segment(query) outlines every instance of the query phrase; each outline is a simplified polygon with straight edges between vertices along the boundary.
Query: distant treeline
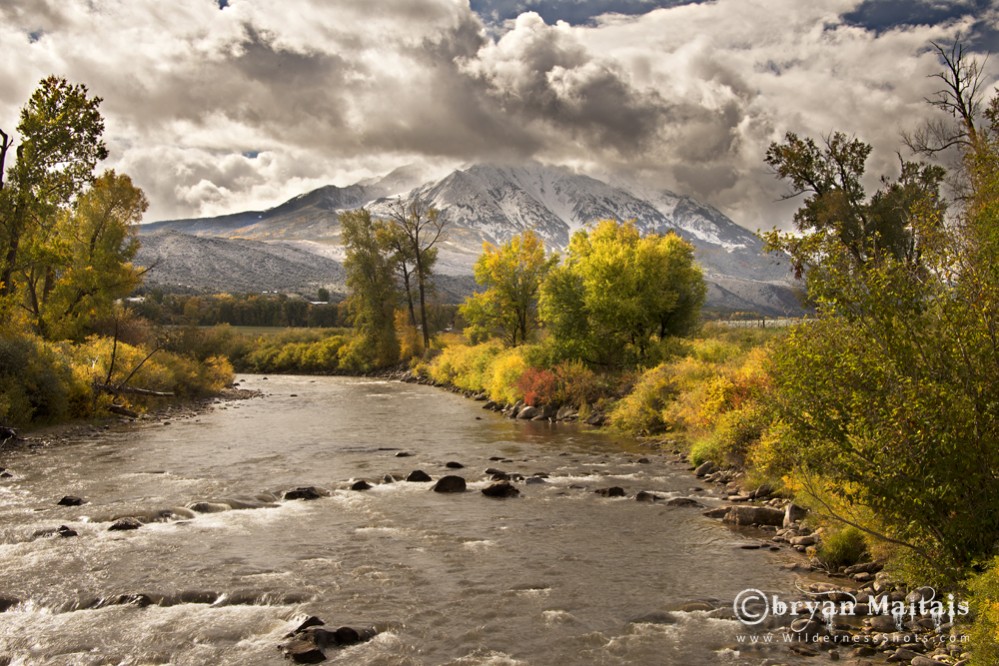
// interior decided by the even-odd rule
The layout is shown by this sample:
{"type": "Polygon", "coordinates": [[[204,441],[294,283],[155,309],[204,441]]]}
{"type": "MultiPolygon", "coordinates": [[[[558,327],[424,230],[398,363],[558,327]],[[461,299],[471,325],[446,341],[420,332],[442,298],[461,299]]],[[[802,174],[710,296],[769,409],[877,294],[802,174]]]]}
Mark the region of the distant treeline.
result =
{"type": "MultiPolygon", "coordinates": [[[[212,326],[216,325],[312,328],[337,328],[350,326],[345,302],[308,301],[299,296],[282,294],[228,294],[200,295],[168,293],[153,288],[129,301],[130,308],[138,315],[158,324],[174,326],[212,326]]],[[[454,324],[457,306],[439,305],[428,305],[428,314],[437,330],[444,330],[454,324]]]]}
{"type": "Polygon", "coordinates": [[[222,324],[241,326],[308,327],[332,328],[346,325],[346,317],[338,303],[310,302],[300,297],[281,294],[262,294],[232,295],[228,294],[204,295],[168,294],[153,289],[144,295],[131,300],[130,305],[136,313],[156,323],[168,325],[191,325],[208,326],[222,324]]]}

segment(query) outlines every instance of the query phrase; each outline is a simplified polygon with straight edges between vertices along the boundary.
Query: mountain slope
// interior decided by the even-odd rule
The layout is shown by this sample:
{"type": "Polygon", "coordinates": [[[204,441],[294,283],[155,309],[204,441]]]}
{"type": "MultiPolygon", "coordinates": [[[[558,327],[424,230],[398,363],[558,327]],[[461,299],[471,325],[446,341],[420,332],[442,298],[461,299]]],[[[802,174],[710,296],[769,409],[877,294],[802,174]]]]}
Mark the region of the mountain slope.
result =
{"type": "MultiPolygon", "coordinates": [[[[289,261],[286,291],[305,279],[309,253],[315,255],[316,270],[321,272],[343,259],[338,213],[365,206],[376,216],[387,216],[396,204],[418,198],[437,208],[447,224],[447,236],[440,248],[438,273],[461,277],[464,285],[484,242],[499,244],[529,228],[539,234],[551,250],[564,250],[574,232],[599,219],[634,219],[642,233],[675,232],[692,243],[709,285],[708,306],[723,309],[755,310],[772,315],[800,312],[792,288],[787,263],[765,254],[761,240],[713,208],[667,190],[651,190],[628,184],[612,184],[562,168],[531,163],[517,166],[481,164],[453,172],[437,180],[417,181],[424,174],[414,169],[400,169],[381,179],[373,179],[346,187],[327,186],[299,196],[272,209],[204,219],[167,221],[145,225],[140,229],[145,242],[165,233],[220,239],[263,242],[305,253],[291,255],[275,247],[268,261],[289,261]]],[[[219,263],[242,273],[262,271],[270,263],[250,256],[240,265],[237,252],[222,251],[219,245],[203,245],[198,251],[221,251],[219,263]]],[[[262,278],[258,289],[280,289],[280,274],[262,278]]],[[[213,273],[204,280],[213,284],[224,282],[224,276],[213,273]]],[[[188,266],[189,281],[196,282],[196,269],[188,266]]],[[[237,278],[240,284],[253,282],[246,274],[237,278]]],[[[162,246],[160,254],[171,255],[170,246],[162,246]]],[[[160,266],[174,261],[165,255],[160,266]]],[[[339,280],[328,280],[333,289],[339,280]]]]}

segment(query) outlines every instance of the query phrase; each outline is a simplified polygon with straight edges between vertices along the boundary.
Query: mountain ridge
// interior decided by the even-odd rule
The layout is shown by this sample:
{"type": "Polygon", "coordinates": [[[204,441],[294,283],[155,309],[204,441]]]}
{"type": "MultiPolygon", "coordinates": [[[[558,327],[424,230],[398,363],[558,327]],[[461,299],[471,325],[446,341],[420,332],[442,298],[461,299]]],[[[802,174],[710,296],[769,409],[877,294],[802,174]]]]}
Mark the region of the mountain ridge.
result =
{"type": "MultiPolygon", "coordinates": [[[[154,222],[139,227],[143,239],[173,232],[195,237],[291,246],[334,262],[342,262],[338,214],[366,206],[376,217],[388,215],[394,205],[418,199],[438,209],[448,228],[447,237],[440,247],[438,273],[467,279],[484,242],[499,244],[529,228],[539,234],[551,251],[564,251],[572,234],[600,219],[634,220],[641,233],[675,232],[692,244],[709,286],[708,306],[723,309],[754,309],[767,315],[800,313],[787,262],[765,254],[761,240],[712,207],[670,190],[613,184],[560,167],[529,163],[522,165],[475,164],[423,182],[419,169],[398,169],[381,178],[369,179],[344,187],[330,185],[306,192],[265,211],[249,211],[216,217],[154,222]]],[[[148,251],[140,251],[139,261],[158,261],[157,270],[168,274],[171,261],[167,247],[153,242],[148,251]],[[161,254],[153,255],[153,244],[161,254]]],[[[339,271],[321,286],[344,292],[339,271]]],[[[156,276],[151,277],[169,287],[171,276],[156,276]]],[[[189,282],[195,281],[193,267],[187,266],[189,282]]],[[[232,265],[233,257],[226,256],[218,261],[232,265]]],[[[279,284],[272,274],[263,283],[279,284]]]]}

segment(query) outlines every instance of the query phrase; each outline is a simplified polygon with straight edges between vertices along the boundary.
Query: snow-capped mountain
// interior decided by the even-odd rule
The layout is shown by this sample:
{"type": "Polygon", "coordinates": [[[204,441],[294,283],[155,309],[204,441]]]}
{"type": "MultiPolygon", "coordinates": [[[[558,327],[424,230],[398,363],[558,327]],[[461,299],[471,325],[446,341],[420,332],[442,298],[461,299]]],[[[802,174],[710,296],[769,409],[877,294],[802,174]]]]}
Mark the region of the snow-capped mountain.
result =
{"type": "MultiPolygon", "coordinates": [[[[484,242],[501,243],[527,229],[537,232],[552,251],[565,249],[573,233],[600,219],[634,220],[643,233],[675,232],[693,244],[709,285],[708,305],[724,309],[754,309],[771,315],[797,311],[799,307],[792,292],[787,263],[763,252],[762,241],[715,209],[673,192],[627,184],[612,184],[559,167],[531,163],[514,166],[480,164],[452,172],[439,179],[419,180],[424,174],[419,169],[403,168],[378,179],[372,179],[346,187],[328,186],[303,194],[271,209],[205,219],[166,221],[141,226],[141,233],[148,236],[169,232],[206,237],[263,241],[294,246],[334,260],[342,258],[337,214],[365,206],[376,216],[386,216],[393,206],[418,198],[438,209],[447,224],[447,237],[439,253],[438,272],[456,276],[468,276],[484,242]]],[[[327,286],[339,289],[343,287],[332,278],[327,286]]],[[[160,266],[169,265],[169,258],[160,257],[160,266]]]]}

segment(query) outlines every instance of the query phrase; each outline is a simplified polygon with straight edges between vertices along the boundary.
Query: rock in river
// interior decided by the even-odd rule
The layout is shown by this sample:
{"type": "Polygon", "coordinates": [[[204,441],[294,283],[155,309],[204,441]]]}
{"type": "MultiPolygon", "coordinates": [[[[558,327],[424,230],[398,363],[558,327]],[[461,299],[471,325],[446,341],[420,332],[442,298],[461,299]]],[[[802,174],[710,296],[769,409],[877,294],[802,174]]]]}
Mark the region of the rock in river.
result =
{"type": "Polygon", "coordinates": [[[67,495],[63,497],[59,500],[57,504],[63,506],[80,506],[86,503],[84,499],[76,496],[67,495]]]}
{"type": "Polygon", "coordinates": [[[142,524],[136,517],[122,517],[114,522],[109,528],[109,531],[118,531],[135,530],[140,528],[142,524]]]}
{"type": "Polygon", "coordinates": [[[763,506],[756,506],[743,505],[730,507],[723,518],[725,522],[733,523],[739,525],[769,525],[779,527],[783,525],[784,519],[784,511],[779,509],[763,506]]]}
{"type": "Polygon", "coordinates": [[[325,629],[323,621],[315,617],[310,617],[286,637],[292,638],[289,642],[280,646],[286,657],[297,663],[313,664],[325,661],[327,657],[324,651],[330,648],[345,647],[372,639],[377,634],[377,630],[373,628],[356,629],[351,627],[343,626],[333,630],[325,629]]]}
{"type": "Polygon", "coordinates": [[[439,493],[458,493],[466,491],[466,481],[463,477],[454,475],[448,475],[439,479],[432,489],[439,493]]]}
{"type": "Polygon", "coordinates": [[[595,493],[605,497],[622,497],[626,496],[626,491],[621,487],[616,486],[612,487],[606,488],[601,488],[594,491],[595,493]]]}
{"type": "Polygon", "coordinates": [[[488,497],[499,498],[517,497],[521,492],[508,481],[500,481],[482,489],[482,493],[488,497]]]}
{"type": "Polygon", "coordinates": [[[326,491],[322,490],[313,486],[309,486],[305,487],[301,487],[288,491],[284,495],[284,500],[315,500],[330,494],[326,491]]]}
{"type": "Polygon", "coordinates": [[[431,476],[421,470],[413,470],[406,479],[406,481],[411,482],[428,482],[432,481],[431,476]]]}
{"type": "Polygon", "coordinates": [[[678,497],[670,499],[666,503],[667,506],[675,507],[704,508],[704,505],[694,499],[683,497],[678,497]]]}
{"type": "Polygon", "coordinates": [[[355,482],[351,485],[350,489],[356,491],[363,491],[371,489],[372,485],[366,481],[362,479],[355,482]]]}

